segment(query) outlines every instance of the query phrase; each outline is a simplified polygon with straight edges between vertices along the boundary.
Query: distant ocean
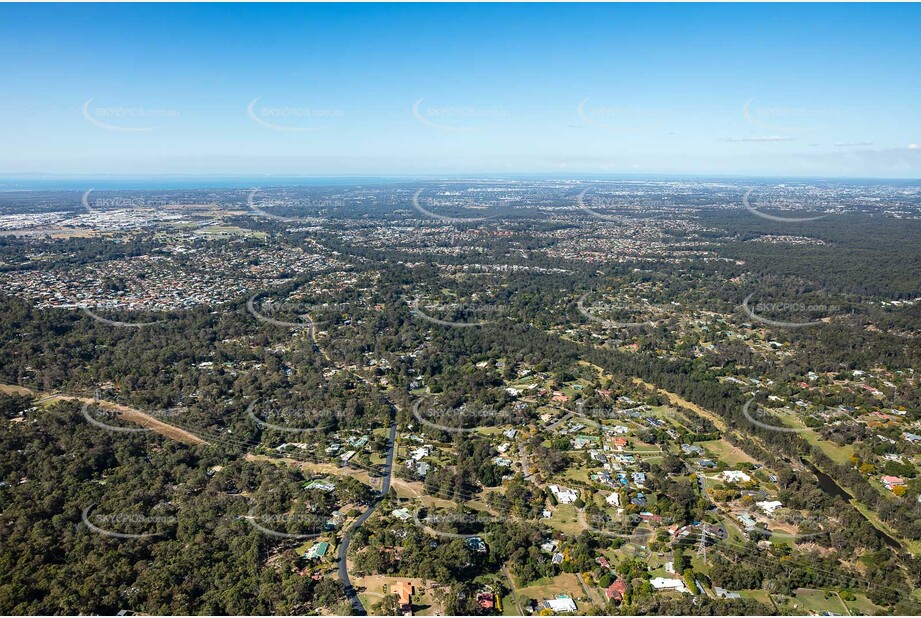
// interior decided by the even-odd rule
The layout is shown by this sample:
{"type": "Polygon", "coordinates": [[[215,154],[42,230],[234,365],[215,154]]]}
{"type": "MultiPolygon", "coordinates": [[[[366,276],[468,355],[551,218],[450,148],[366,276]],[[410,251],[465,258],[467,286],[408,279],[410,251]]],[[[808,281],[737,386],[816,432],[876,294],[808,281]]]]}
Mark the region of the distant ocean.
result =
{"type": "Polygon", "coordinates": [[[244,177],[188,177],[184,176],[168,177],[67,177],[38,177],[34,178],[0,175],[0,192],[56,190],[87,190],[91,188],[98,190],[159,190],[248,188],[278,186],[320,186],[378,184],[405,182],[411,178],[383,177],[294,177],[272,176],[244,177]]]}
{"type": "Polygon", "coordinates": [[[921,186],[920,179],[862,179],[858,178],[705,176],[650,174],[591,174],[587,173],[555,174],[506,174],[484,173],[480,174],[454,174],[403,176],[330,176],[326,177],[288,176],[178,176],[71,176],[0,174],[0,192],[56,190],[68,191],[105,190],[171,190],[194,189],[240,189],[291,186],[333,186],[376,185],[426,181],[496,181],[519,182],[535,181],[644,182],[712,182],[772,184],[781,183],[802,183],[864,185],[921,186]]]}

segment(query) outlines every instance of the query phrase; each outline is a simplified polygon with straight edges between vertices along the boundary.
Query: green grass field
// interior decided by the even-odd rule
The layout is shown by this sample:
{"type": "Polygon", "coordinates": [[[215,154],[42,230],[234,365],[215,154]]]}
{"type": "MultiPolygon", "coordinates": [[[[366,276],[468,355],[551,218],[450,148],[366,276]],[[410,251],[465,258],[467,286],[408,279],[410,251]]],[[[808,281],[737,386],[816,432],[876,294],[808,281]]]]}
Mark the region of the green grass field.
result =
{"type": "Polygon", "coordinates": [[[885,610],[876,605],[864,595],[860,594],[856,594],[856,601],[845,601],[845,603],[850,610],[852,614],[875,615],[879,615],[884,614],[885,610]]]}
{"type": "Polygon", "coordinates": [[[849,613],[847,608],[839,596],[832,591],[828,596],[825,590],[817,590],[800,588],[795,591],[795,603],[799,604],[801,609],[806,609],[820,614],[825,611],[841,615],[846,615],[849,613]]]}
{"type": "Polygon", "coordinates": [[[744,462],[757,463],[757,461],[738,448],[723,440],[714,440],[696,443],[712,454],[712,458],[722,461],[731,466],[744,462]]]}
{"type": "Polygon", "coordinates": [[[574,505],[561,505],[551,507],[553,514],[549,520],[542,520],[550,526],[567,534],[578,535],[581,531],[585,529],[585,526],[579,522],[578,511],[574,505]]]}

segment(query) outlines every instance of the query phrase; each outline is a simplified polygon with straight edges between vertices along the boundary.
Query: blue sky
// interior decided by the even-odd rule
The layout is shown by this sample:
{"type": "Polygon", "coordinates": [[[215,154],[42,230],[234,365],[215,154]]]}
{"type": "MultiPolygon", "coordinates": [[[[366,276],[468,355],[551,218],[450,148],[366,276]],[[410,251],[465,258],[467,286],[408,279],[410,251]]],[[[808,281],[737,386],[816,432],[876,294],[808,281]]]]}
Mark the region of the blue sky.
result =
{"type": "Polygon", "coordinates": [[[820,4],[673,5],[523,4],[297,5],[45,5],[0,5],[0,72],[2,76],[0,173],[107,174],[384,175],[506,173],[629,173],[921,177],[921,7],[915,5],[820,4]]]}

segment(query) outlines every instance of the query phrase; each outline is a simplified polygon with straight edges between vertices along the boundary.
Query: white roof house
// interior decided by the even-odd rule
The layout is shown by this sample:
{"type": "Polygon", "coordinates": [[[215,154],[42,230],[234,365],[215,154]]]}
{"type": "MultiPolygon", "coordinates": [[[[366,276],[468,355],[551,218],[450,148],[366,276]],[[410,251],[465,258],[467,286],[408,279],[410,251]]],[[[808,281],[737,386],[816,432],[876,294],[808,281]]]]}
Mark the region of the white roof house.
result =
{"type": "Polygon", "coordinates": [[[675,590],[681,592],[688,592],[683,581],[679,579],[671,578],[656,577],[649,581],[655,590],[675,590]]]}
{"type": "Polygon", "coordinates": [[[430,454],[430,448],[427,446],[422,446],[410,452],[410,456],[413,460],[418,461],[430,454]]]}
{"type": "Polygon", "coordinates": [[[725,481],[738,483],[739,482],[747,482],[751,481],[751,477],[747,474],[741,471],[735,470],[728,470],[721,473],[720,477],[725,481]]]}
{"type": "Polygon", "coordinates": [[[609,505],[617,507],[621,506],[620,505],[620,497],[619,493],[615,491],[606,497],[606,501],[609,505]]]}
{"type": "Polygon", "coordinates": [[[760,501],[755,504],[764,511],[768,516],[772,515],[775,511],[783,506],[781,502],[776,500],[774,501],[760,501]]]}
{"type": "Polygon", "coordinates": [[[577,608],[575,602],[569,597],[565,595],[561,595],[554,599],[545,600],[544,603],[545,608],[550,609],[555,612],[562,613],[574,612],[577,608]]]}
{"type": "Polygon", "coordinates": [[[578,493],[570,489],[560,487],[556,485],[550,485],[549,488],[552,493],[560,504],[572,504],[578,497],[578,493]]]}

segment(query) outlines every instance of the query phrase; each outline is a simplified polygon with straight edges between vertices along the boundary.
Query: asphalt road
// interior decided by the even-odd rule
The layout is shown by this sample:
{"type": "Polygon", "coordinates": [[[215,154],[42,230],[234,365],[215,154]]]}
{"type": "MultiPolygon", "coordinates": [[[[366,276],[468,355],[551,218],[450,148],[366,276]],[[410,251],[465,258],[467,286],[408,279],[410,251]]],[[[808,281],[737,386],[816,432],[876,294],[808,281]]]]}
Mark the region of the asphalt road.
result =
{"type": "Polygon", "coordinates": [[[372,515],[382,499],[389,492],[391,481],[391,474],[395,450],[395,441],[397,428],[395,420],[390,427],[389,447],[384,468],[381,487],[377,496],[366,511],[357,519],[353,525],[345,534],[340,545],[338,571],[339,578],[344,587],[345,594],[352,606],[355,615],[368,615],[350,580],[347,568],[347,555],[352,536],[357,529],[372,515]]]}

